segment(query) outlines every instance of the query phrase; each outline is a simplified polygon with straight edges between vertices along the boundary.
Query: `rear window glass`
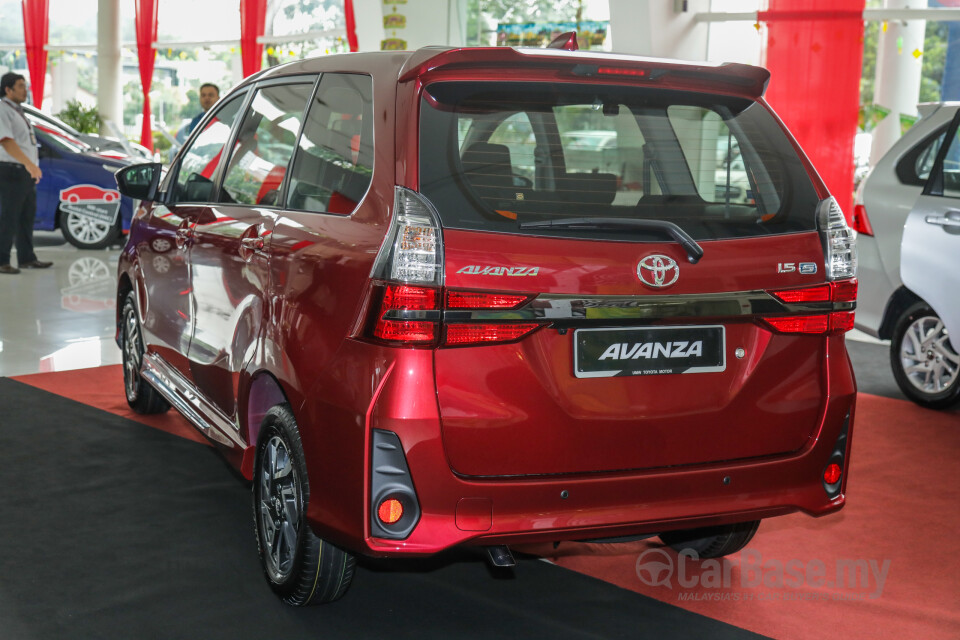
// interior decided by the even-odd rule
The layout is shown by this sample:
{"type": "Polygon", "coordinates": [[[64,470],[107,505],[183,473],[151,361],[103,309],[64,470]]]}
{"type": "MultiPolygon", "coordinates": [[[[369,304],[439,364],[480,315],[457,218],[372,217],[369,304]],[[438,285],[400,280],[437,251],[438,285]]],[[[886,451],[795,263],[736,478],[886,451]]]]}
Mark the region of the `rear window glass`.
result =
{"type": "Polygon", "coordinates": [[[670,220],[699,240],[798,232],[814,229],[817,195],[801,162],[769,111],[747,99],[639,87],[530,83],[446,82],[427,86],[422,100],[420,131],[420,190],[437,208],[445,227],[571,237],[662,240],[644,231],[599,228],[588,230],[552,229],[521,230],[522,223],[587,217],[670,220]]]}

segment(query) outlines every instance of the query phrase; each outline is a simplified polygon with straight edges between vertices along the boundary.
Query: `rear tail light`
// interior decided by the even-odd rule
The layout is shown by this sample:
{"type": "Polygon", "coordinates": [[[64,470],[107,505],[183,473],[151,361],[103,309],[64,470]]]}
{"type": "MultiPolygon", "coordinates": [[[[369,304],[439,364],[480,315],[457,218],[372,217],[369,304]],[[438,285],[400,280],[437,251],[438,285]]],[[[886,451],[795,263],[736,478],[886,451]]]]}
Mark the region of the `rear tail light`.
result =
{"type": "Polygon", "coordinates": [[[367,338],[386,343],[414,347],[461,346],[509,342],[520,339],[542,326],[538,323],[494,322],[484,317],[483,323],[459,321],[447,325],[445,332],[440,331],[444,308],[454,310],[508,310],[520,308],[531,299],[530,295],[498,292],[448,291],[442,294],[443,272],[443,244],[439,218],[431,204],[419,194],[398,186],[395,191],[395,210],[391,225],[371,271],[371,278],[375,281],[369,304],[370,314],[363,333],[367,338]]]}
{"type": "Polygon", "coordinates": [[[402,187],[395,187],[394,213],[389,230],[374,263],[371,273],[371,278],[409,283],[440,286],[443,281],[443,259],[441,229],[438,216],[429,203],[416,193],[402,187]]]}
{"type": "Polygon", "coordinates": [[[854,312],[851,308],[856,301],[858,282],[856,278],[851,278],[808,287],[769,291],[773,296],[788,304],[833,303],[834,310],[825,309],[823,313],[776,317],[764,317],[764,321],[778,332],[787,333],[822,334],[828,333],[835,334],[844,333],[854,328],[854,312]]]}
{"type": "Polygon", "coordinates": [[[857,204],[854,208],[854,212],[852,222],[852,227],[857,233],[873,237],[874,233],[864,205],[862,204],[857,204]]]}
{"type": "Polygon", "coordinates": [[[857,264],[856,232],[848,226],[842,211],[834,198],[830,197],[820,202],[818,209],[817,219],[824,249],[826,272],[828,280],[835,280],[856,277],[857,264]]]}

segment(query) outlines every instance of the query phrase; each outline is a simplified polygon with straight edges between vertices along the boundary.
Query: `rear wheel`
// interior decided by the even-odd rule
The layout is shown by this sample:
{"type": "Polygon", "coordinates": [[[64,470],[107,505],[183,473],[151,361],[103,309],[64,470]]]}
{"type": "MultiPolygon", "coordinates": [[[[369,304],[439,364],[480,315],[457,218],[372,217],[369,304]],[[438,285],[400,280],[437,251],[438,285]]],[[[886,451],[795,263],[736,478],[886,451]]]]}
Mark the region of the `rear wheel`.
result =
{"type": "Polygon", "coordinates": [[[761,521],[751,521],[742,523],[660,533],[660,540],[678,552],[689,549],[697,553],[698,558],[702,559],[722,557],[736,552],[744,548],[754,536],[761,521]]]}
{"type": "Polygon", "coordinates": [[[289,405],[278,405],[270,410],[264,418],[258,443],[253,485],[253,508],[259,555],[264,573],[272,589],[288,604],[298,606],[331,602],[343,596],[352,581],[356,561],[352,555],[313,534],[305,518],[310,489],[299,431],[289,405]]]}
{"type": "Polygon", "coordinates": [[[142,414],[153,414],[166,412],[170,406],[164,398],[140,374],[144,350],[141,329],[134,295],[131,291],[126,297],[121,316],[121,346],[125,393],[128,404],[135,412],[142,414]]]}
{"type": "Polygon", "coordinates": [[[945,327],[942,321],[926,303],[919,302],[904,310],[895,327],[890,350],[891,367],[896,381],[906,396],[919,405],[933,409],[944,409],[960,401],[960,357],[952,347],[945,327]]]}
{"type": "Polygon", "coordinates": [[[71,244],[81,249],[101,249],[113,244],[122,232],[120,217],[113,225],[103,222],[99,222],[87,217],[67,212],[62,212],[60,223],[61,231],[65,239],[71,244]]]}

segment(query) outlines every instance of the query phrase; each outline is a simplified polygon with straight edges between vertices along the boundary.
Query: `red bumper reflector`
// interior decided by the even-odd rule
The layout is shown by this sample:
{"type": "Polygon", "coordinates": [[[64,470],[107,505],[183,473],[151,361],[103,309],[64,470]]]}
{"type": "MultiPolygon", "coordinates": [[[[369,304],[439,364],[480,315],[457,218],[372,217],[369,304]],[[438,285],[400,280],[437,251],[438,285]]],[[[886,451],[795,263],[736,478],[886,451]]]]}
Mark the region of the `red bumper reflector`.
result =
{"type": "Polygon", "coordinates": [[[400,501],[392,498],[383,501],[378,508],[378,517],[384,524],[394,524],[402,518],[403,514],[403,507],[400,501]]]}
{"type": "Polygon", "coordinates": [[[847,312],[835,312],[830,314],[830,329],[831,333],[844,333],[853,329],[855,313],[851,311],[847,312]]]}
{"type": "Polygon", "coordinates": [[[445,344],[453,346],[497,342],[507,342],[519,339],[539,328],[539,324],[472,324],[451,324],[447,326],[445,344]]]}
{"type": "Polygon", "coordinates": [[[835,463],[830,463],[825,469],[823,478],[825,483],[830,485],[835,484],[839,481],[842,473],[840,466],[835,463]]]}
{"type": "Polygon", "coordinates": [[[850,279],[835,281],[831,283],[831,299],[835,302],[852,302],[856,301],[858,289],[858,281],[855,277],[850,279]]]}

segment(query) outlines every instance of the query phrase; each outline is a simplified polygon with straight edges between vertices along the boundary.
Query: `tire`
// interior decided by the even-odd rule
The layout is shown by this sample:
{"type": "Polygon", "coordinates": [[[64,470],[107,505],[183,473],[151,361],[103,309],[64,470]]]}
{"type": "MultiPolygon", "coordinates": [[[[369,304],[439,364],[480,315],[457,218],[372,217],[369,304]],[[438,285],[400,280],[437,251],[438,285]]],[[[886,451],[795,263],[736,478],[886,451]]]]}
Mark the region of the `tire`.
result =
{"type": "Polygon", "coordinates": [[[300,434],[288,404],[274,406],[264,417],[258,442],[252,490],[254,518],[258,552],[265,577],[273,590],[285,603],[295,606],[333,602],[343,596],[351,584],[355,568],[353,555],[314,535],[305,518],[310,492],[300,434]]]}
{"type": "Polygon", "coordinates": [[[121,346],[125,394],[128,404],[134,412],[141,414],[156,414],[166,412],[170,407],[169,403],[141,376],[140,372],[144,350],[142,335],[134,294],[130,292],[125,299],[121,316],[121,346]]]}
{"type": "Polygon", "coordinates": [[[898,386],[909,399],[921,406],[932,409],[942,409],[950,407],[960,401],[960,356],[955,352],[947,338],[947,331],[938,315],[925,302],[918,302],[905,310],[896,323],[891,343],[890,354],[891,368],[898,386]]]}
{"type": "Polygon", "coordinates": [[[81,249],[93,250],[105,248],[116,242],[122,232],[121,222],[119,215],[117,222],[111,226],[105,223],[98,222],[61,210],[60,226],[62,234],[67,242],[81,249]]]}
{"type": "Polygon", "coordinates": [[[679,553],[687,548],[696,552],[699,559],[718,558],[734,553],[742,549],[752,540],[758,529],[760,521],[750,521],[736,524],[668,532],[659,534],[660,540],[679,553]]]}

